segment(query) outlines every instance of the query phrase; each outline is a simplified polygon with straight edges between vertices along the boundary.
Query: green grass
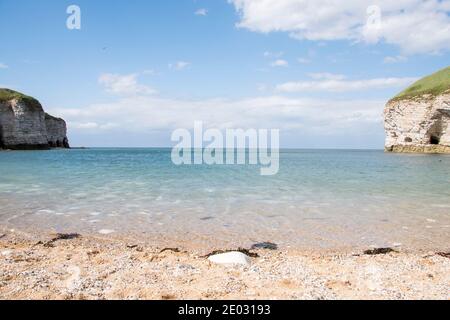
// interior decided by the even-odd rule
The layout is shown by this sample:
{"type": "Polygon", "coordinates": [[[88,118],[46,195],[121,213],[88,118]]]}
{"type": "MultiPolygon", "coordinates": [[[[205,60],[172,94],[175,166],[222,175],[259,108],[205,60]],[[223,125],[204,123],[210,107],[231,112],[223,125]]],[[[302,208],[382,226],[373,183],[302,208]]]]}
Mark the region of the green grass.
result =
{"type": "Polygon", "coordinates": [[[429,94],[433,96],[436,96],[450,89],[450,66],[437,72],[418,81],[395,97],[391,100],[400,100],[412,98],[424,95],[425,94],[429,94]]]}
{"type": "Polygon", "coordinates": [[[13,90],[8,89],[4,88],[0,88],[0,103],[9,101],[15,99],[17,99],[28,103],[33,106],[40,107],[40,103],[34,98],[13,90]]]}

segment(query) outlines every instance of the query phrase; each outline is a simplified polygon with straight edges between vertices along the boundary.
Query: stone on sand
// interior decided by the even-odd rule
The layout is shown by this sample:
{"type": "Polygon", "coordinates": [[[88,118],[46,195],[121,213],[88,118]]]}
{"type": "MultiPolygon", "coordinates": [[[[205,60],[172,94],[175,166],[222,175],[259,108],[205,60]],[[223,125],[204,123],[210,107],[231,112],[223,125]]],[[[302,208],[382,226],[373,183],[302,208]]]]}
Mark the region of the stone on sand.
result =
{"type": "Polygon", "coordinates": [[[114,233],[115,233],[115,231],[110,229],[102,229],[97,232],[103,235],[108,235],[114,233]]]}
{"type": "Polygon", "coordinates": [[[208,260],[214,263],[224,265],[239,265],[250,266],[251,262],[251,261],[250,257],[240,252],[226,252],[228,253],[224,253],[215,255],[209,257],[208,260]]]}

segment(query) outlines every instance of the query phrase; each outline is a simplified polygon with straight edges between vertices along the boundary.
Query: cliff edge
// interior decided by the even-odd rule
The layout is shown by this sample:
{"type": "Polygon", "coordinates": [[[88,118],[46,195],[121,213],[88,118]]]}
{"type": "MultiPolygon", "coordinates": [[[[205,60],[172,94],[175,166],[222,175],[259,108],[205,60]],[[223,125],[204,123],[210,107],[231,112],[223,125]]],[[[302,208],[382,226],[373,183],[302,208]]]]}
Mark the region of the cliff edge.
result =
{"type": "Polygon", "coordinates": [[[450,66],[432,75],[424,78],[420,80],[388,102],[385,109],[384,113],[386,136],[385,148],[387,152],[432,153],[450,153],[450,66]]]}
{"type": "Polygon", "coordinates": [[[63,119],[53,117],[45,113],[39,101],[31,97],[12,90],[0,88],[0,149],[25,150],[59,148],[69,148],[66,123],[63,119]]]}

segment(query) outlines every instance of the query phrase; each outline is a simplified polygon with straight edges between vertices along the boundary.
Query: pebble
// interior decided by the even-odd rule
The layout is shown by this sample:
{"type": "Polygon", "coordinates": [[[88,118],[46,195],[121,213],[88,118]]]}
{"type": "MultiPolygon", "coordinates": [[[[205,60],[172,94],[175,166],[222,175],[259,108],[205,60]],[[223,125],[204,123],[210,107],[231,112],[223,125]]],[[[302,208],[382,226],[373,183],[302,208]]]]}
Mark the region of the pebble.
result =
{"type": "Polygon", "coordinates": [[[10,250],[5,250],[0,253],[4,256],[7,256],[11,254],[13,252],[10,250]]]}
{"type": "Polygon", "coordinates": [[[228,252],[226,253],[214,255],[209,257],[208,260],[214,263],[224,265],[239,265],[250,266],[251,262],[251,258],[246,255],[240,252],[228,252]]]}
{"type": "Polygon", "coordinates": [[[104,235],[106,235],[111,234],[115,232],[114,230],[106,229],[102,229],[97,232],[104,235]]]}
{"type": "Polygon", "coordinates": [[[66,280],[66,285],[67,289],[71,291],[75,289],[80,279],[81,271],[80,267],[76,266],[70,266],[67,270],[67,271],[70,275],[66,280]]]}
{"type": "Polygon", "coordinates": [[[263,242],[261,243],[257,243],[253,245],[252,246],[251,248],[252,250],[257,249],[276,250],[278,249],[278,245],[274,243],[268,242],[263,242]]]}

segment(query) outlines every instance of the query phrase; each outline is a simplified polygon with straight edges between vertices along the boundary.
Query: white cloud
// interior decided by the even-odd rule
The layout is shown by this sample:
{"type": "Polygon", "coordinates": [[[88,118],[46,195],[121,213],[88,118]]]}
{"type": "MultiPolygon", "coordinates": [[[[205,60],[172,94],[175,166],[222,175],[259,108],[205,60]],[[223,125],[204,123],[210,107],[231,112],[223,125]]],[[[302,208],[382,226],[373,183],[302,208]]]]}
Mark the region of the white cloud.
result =
{"type": "Polygon", "coordinates": [[[396,1],[388,0],[228,0],[233,3],[240,16],[239,27],[262,33],[277,32],[288,32],[293,38],[317,41],[344,40],[373,43],[381,41],[400,47],[405,54],[426,53],[435,53],[450,50],[450,0],[400,0],[396,1]],[[377,7],[381,10],[381,20],[377,20],[377,7]]]}
{"type": "Polygon", "coordinates": [[[134,96],[122,98],[112,103],[96,104],[78,109],[53,109],[48,112],[62,117],[68,121],[69,129],[78,132],[87,131],[91,132],[108,131],[125,133],[130,132],[147,132],[153,130],[172,130],[178,128],[192,128],[194,122],[199,120],[204,122],[206,126],[223,129],[231,127],[238,128],[277,128],[283,130],[302,130],[306,132],[318,132],[322,135],[332,134],[344,128],[350,129],[361,126],[362,127],[376,123],[381,125],[384,101],[360,100],[341,101],[337,100],[298,98],[290,98],[279,96],[268,96],[234,100],[223,99],[191,100],[169,99],[152,96],[134,96]]]}
{"type": "Polygon", "coordinates": [[[398,63],[402,62],[406,62],[408,59],[407,57],[400,55],[396,56],[388,56],[384,58],[383,62],[386,64],[398,63]]]}
{"type": "Polygon", "coordinates": [[[271,63],[272,68],[273,67],[286,67],[290,64],[285,60],[281,59],[278,59],[276,60],[271,63]]]}
{"type": "Polygon", "coordinates": [[[134,74],[124,75],[105,73],[100,76],[98,80],[100,84],[104,87],[106,91],[115,94],[122,95],[153,94],[157,92],[155,90],[147,86],[138,83],[138,74],[134,74]]]}
{"type": "Polygon", "coordinates": [[[116,123],[113,123],[107,122],[103,124],[99,124],[95,122],[81,122],[73,121],[75,122],[70,121],[69,124],[70,128],[73,129],[82,131],[89,130],[99,130],[106,131],[120,127],[120,125],[116,123]]]}
{"type": "Polygon", "coordinates": [[[287,82],[276,86],[276,91],[287,93],[320,91],[327,92],[345,92],[366,90],[383,89],[395,87],[406,87],[414,82],[419,78],[380,78],[360,80],[346,80],[337,76],[334,79],[331,77],[321,79],[323,80],[311,81],[287,82]]]}
{"type": "MultiPolygon", "coordinates": [[[[111,79],[122,79],[126,77],[136,80],[135,77],[115,75],[101,75],[106,88],[113,92],[138,93],[123,95],[111,102],[94,104],[78,108],[48,108],[50,113],[64,118],[67,122],[71,135],[95,135],[101,139],[109,137],[143,137],[144,144],[146,135],[160,132],[170,138],[170,131],[179,128],[192,128],[195,121],[203,121],[207,127],[222,128],[276,128],[294,136],[320,136],[325,137],[324,141],[342,134],[360,136],[361,130],[369,128],[379,131],[382,127],[382,114],[385,101],[371,100],[348,100],[313,98],[295,98],[276,95],[236,99],[232,100],[219,98],[194,100],[165,98],[146,94],[146,90],[131,89],[144,87],[136,81],[115,81],[119,83],[133,83],[133,85],[113,86],[111,79]]],[[[344,76],[328,73],[317,73],[309,75],[319,81],[333,81],[328,79],[344,79],[344,76]]],[[[267,86],[261,85],[260,89],[265,90],[267,86]]]]}
{"type": "Polygon", "coordinates": [[[191,64],[191,63],[183,61],[177,61],[179,62],[171,63],[169,64],[169,68],[173,70],[180,71],[185,69],[192,65],[191,64]]]}
{"type": "Polygon", "coordinates": [[[201,8],[197,10],[197,12],[196,10],[194,14],[200,16],[206,16],[208,14],[208,10],[204,8],[201,8]]]}
{"type": "Polygon", "coordinates": [[[279,58],[283,56],[284,54],[284,52],[273,52],[267,51],[263,53],[264,57],[269,58],[279,58]]]}
{"type": "Polygon", "coordinates": [[[324,72],[326,73],[309,73],[308,76],[313,79],[316,80],[324,80],[322,79],[329,80],[342,80],[346,79],[346,76],[344,75],[338,74],[328,73],[324,72]]]}
{"type": "Polygon", "coordinates": [[[262,83],[257,85],[257,90],[261,92],[266,92],[268,89],[268,85],[262,83]]]}
{"type": "Polygon", "coordinates": [[[298,58],[297,61],[301,64],[307,64],[311,63],[311,60],[307,58],[298,58]]]}
{"type": "Polygon", "coordinates": [[[71,127],[77,129],[96,129],[100,126],[95,122],[88,122],[84,123],[76,122],[71,122],[71,127]]]}
{"type": "MultiPolygon", "coordinates": [[[[372,133],[382,130],[382,114],[385,101],[379,100],[346,100],[317,98],[285,97],[277,95],[246,98],[233,100],[220,98],[191,100],[187,99],[173,99],[148,94],[147,87],[139,84],[136,74],[127,76],[104,74],[99,80],[109,92],[124,94],[115,101],[89,105],[83,108],[49,108],[49,113],[62,117],[67,121],[70,134],[78,135],[93,134],[99,137],[117,136],[122,137],[143,137],[156,131],[170,137],[170,131],[179,128],[192,128],[195,121],[203,121],[206,126],[222,129],[229,128],[274,128],[295,136],[304,136],[325,137],[324,141],[342,134],[355,135],[370,128],[372,133]]],[[[310,83],[340,83],[340,86],[325,87],[326,90],[344,90],[366,87],[382,86],[371,81],[371,85],[356,85],[342,75],[330,73],[314,73],[309,75],[313,79],[310,83]]],[[[258,89],[267,90],[267,86],[261,85],[258,89]]]]}
{"type": "Polygon", "coordinates": [[[146,70],[145,70],[141,73],[144,75],[156,75],[159,73],[152,69],[148,69],[146,70]]]}
{"type": "Polygon", "coordinates": [[[8,65],[4,64],[5,63],[0,63],[0,69],[5,69],[9,68],[8,65]]]}

